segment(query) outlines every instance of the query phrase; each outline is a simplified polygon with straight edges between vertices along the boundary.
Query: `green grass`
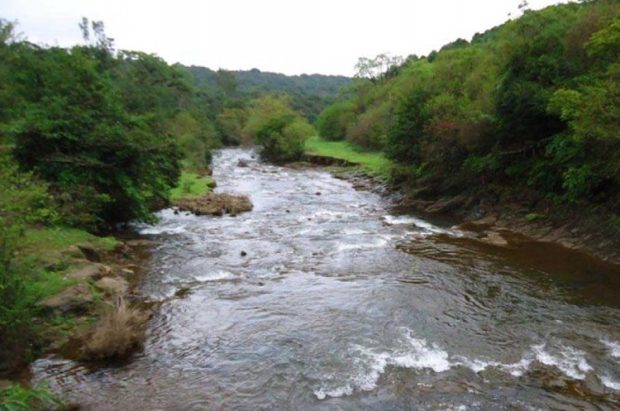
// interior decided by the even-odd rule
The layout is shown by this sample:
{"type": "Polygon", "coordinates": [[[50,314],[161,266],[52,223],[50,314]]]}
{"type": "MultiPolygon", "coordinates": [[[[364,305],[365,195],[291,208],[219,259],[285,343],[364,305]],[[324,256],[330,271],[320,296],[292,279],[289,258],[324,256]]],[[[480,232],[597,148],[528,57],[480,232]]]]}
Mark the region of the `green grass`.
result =
{"type": "Polygon", "coordinates": [[[42,385],[28,388],[17,384],[13,384],[6,388],[0,389],[0,410],[15,411],[30,411],[56,409],[65,409],[64,403],[57,398],[48,388],[42,385]]]}
{"type": "Polygon", "coordinates": [[[330,141],[324,140],[319,137],[311,137],[305,141],[305,149],[307,153],[313,154],[346,160],[350,162],[359,164],[367,173],[386,179],[389,177],[390,171],[392,164],[390,160],[386,159],[383,153],[375,152],[365,152],[358,149],[347,141],[330,141]]]}
{"type": "Polygon", "coordinates": [[[99,250],[106,251],[112,251],[119,243],[114,237],[99,237],[79,229],[63,227],[47,227],[45,228],[30,228],[26,230],[22,244],[25,250],[35,253],[61,251],[73,245],[89,245],[99,250]]]}
{"type": "Polygon", "coordinates": [[[211,191],[210,185],[213,181],[213,179],[209,177],[203,177],[195,173],[187,172],[182,172],[177,186],[171,190],[170,195],[171,200],[176,200],[182,198],[197,198],[205,195],[211,191]]]}
{"type": "Polygon", "coordinates": [[[24,236],[20,241],[20,250],[17,261],[17,266],[24,274],[24,285],[28,299],[36,301],[58,293],[67,287],[76,283],[76,281],[63,279],[65,272],[77,263],[71,257],[62,253],[71,246],[88,245],[101,252],[112,251],[120,242],[112,237],[99,237],[80,229],[61,227],[45,227],[43,228],[29,228],[25,231],[24,236]]]}

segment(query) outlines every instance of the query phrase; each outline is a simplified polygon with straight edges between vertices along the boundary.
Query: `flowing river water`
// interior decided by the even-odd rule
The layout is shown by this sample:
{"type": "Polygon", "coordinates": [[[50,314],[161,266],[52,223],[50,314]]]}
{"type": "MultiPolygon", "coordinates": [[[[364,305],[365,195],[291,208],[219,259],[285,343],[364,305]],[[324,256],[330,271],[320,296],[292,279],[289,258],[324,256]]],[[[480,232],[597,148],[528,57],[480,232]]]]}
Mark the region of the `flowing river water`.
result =
{"type": "Polygon", "coordinates": [[[249,194],[255,210],[235,217],[201,217],[164,210],[157,225],[136,227],[144,235],[157,241],[139,290],[153,300],[164,300],[149,324],[145,348],[127,363],[92,369],[72,361],[51,357],[36,361],[32,366],[36,381],[47,381],[50,387],[89,410],[517,410],[620,409],[620,273],[618,269],[555,247],[532,243],[517,248],[485,246],[471,240],[459,230],[393,212],[388,200],[373,193],[354,190],[350,184],[320,170],[294,170],[256,162],[250,149],[224,149],[214,158],[214,173],[220,191],[249,194]],[[249,160],[249,167],[236,167],[239,159],[249,160]]]}

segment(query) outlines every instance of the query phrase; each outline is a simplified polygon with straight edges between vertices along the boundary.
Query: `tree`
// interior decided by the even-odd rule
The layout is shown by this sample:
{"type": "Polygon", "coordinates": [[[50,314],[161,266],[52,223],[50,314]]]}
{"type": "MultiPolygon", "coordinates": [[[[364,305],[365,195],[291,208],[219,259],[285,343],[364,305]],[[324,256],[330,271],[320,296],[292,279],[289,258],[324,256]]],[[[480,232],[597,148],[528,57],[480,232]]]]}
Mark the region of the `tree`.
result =
{"type": "Polygon", "coordinates": [[[216,80],[218,85],[224,92],[228,97],[232,97],[235,93],[237,88],[237,81],[234,72],[228,70],[220,69],[216,73],[216,80]]]}
{"type": "Polygon", "coordinates": [[[387,73],[393,68],[402,65],[405,60],[399,56],[391,56],[387,53],[382,53],[373,58],[360,57],[355,67],[355,77],[360,78],[367,78],[375,81],[379,79],[387,73]]]}

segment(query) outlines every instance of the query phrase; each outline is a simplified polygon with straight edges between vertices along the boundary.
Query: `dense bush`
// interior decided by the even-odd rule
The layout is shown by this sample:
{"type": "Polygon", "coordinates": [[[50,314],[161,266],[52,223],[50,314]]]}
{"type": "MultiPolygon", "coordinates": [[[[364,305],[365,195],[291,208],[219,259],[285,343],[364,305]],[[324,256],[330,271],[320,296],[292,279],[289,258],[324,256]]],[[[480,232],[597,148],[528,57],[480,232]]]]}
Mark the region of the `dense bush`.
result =
{"type": "MultiPolygon", "coordinates": [[[[398,171],[411,170],[410,181],[441,181],[444,188],[478,190],[491,183],[515,190],[525,190],[559,201],[571,203],[603,203],[617,207],[620,196],[620,85],[620,3],[609,0],[596,0],[553,6],[536,12],[526,11],[522,17],[475,36],[471,42],[460,40],[427,57],[409,59],[389,76],[379,76],[373,81],[359,82],[342,96],[349,106],[356,107],[355,121],[348,127],[347,140],[372,149],[383,148],[387,155],[396,162],[398,171]]],[[[324,110],[325,115],[342,111],[342,106],[335,105],[324,110]]]]}
{"type": "Polygon", "coordinates": [[[134,219],[149,220],[153,209],[166,203],[169,191],[176,183],[181,165],[191,169],[203,169],[210,160],[210,150],[219,146],[219,139],[210,117],[215,117],[203,109],[204,96],[192,89],[190,75],[181,68],[169,65],[156,56],[137,52],[113,52],[107,42],[67,49],[39,47],[10,35],[13,26],[3,20],[0,25],[7,34],[0,44],[0,130],[4,130],[3,144],[11,150],[21,169],[33,172],[48,183],[49,190],[58,205],[64,223],[93,230],[108,229],[116,223],[134,219]]]}
{"type": "Polygon", "coordinates": [[[269,160],[278,162],[299,160],[304,152],[304,143],[306,139],[314,135],[315,131],[313,127],[303,119],[294,115],[283,115],[283,116],[271,119],[261,127],[257,134],[256,142],[262,146],[261,156],[269,160]]]}
{"type": "Polygon", "coordinates": [[[16,164],[6,152],[0,151],[0,363],[10,359],[4,357],[13,355],[10,349],[17,341],[27,340],[30,335],[31,327],[32,308],[27,288],[27,280],[15,262],[15,255],[19,250],[19,245],[25,229],[29,224],[43,224],[56,222],[58,216],[45,184],[37,180],[32,174],[20,172],[16,164]]]}
{"type": "Polygon", "coordinates": [[[316,123],[317,125],[317,130],[320,136],[328,140],[336,141],[345,139],[347,133],[347,129],[355,122],[355,105],[349,101],[342,102],[339,102],[326,108],[319,116],[316,123]]]}

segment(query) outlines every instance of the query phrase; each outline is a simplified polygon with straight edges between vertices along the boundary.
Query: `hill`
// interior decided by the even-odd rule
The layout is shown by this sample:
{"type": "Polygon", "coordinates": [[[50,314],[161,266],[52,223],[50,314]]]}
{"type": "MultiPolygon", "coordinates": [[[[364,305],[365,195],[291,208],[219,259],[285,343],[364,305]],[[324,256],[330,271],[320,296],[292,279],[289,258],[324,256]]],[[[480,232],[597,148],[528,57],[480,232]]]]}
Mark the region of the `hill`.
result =
{"type": "Polygon", "coordinates": [[[205,67],[197,66],[183,67],[190,72],[193,78],[194,85],[199,88],[214,90],[220,88],[228,89],[228,92],[236,95],[254,97],[260,94],[268,93],[287,94],[291,97],[292,106],[304,114],[310,121],[314,121],[319,113],[327,106],[335,101],[336,96],[341,88],[350,84],[353,79],[343,76],[338,76],[315,74],[306,74],[290,76],[279,73],[265,72],[255,69],[244,71],[231,71],[223,70],[215,71],[205,67]]]}

